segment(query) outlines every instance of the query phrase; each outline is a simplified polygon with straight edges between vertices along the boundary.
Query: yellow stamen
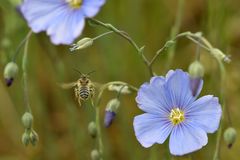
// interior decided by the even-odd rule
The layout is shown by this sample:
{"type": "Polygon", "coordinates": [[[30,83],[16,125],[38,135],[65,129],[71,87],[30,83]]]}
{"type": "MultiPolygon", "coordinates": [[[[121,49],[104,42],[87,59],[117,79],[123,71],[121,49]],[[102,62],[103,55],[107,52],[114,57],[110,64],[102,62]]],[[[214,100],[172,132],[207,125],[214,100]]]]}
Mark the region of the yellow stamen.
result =
{"type": "Polygon", "coordinates": [[[77,9],[81,7],[82,1],[83,0],[66,0],[67,3],[69,3],[70,7],[74,9],[77,9]]]}
{"type": "Polygon", "coordinates": [[[183,111],[178,108],[175,108],[171,110],[171,114],[170,112],[169,118],[173,125],[177,125],[184,121],[185,120],[184,113],[183,111]]]}

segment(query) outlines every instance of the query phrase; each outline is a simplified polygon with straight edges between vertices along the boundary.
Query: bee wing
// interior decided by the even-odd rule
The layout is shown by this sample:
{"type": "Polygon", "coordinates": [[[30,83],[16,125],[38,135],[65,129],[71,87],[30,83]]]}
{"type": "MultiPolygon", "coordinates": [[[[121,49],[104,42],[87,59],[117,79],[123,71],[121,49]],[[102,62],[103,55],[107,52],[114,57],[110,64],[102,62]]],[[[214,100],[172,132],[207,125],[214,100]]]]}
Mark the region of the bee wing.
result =
{"type": "Polygon", "coordinates": [[[69,89],[75,86],[76,84],[77,86],[77,82],[71,82],[69,83],[58,83],[59,86],[63,89],[69,89]]]}

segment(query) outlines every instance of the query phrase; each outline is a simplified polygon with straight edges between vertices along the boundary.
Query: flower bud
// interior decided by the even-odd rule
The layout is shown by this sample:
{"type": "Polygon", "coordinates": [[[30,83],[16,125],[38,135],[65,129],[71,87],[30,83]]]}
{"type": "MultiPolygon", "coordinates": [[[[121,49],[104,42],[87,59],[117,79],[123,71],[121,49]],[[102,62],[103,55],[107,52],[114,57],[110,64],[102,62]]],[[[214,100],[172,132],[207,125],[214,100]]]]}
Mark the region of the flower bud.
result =
{"type": "Polygon", "coordinates": [[[224,133],[224,139],[228,146],[228,148],[231,148],[234,143],[236,139],[237,133],[235,129],[231,127],[230,127],[226,129],[224,133]]]}
{"type": "Polygon", "coordinates": [[[194,61],[194,62],[190,64],[189,68],[190,80],[190,87],[192,91],[192,95],[195,96],[198,94],[200,87],[201,89],[202,82],[202,78],[204,74],[204,68],[200,62],[198,61],[194,61]]]}
{"type": "Polygon", "coordinates": [[[196,78],[203,77],[204,73],[204,68],[202,64],[198,61],[193,61],[195,62],[191,63],[188,70],[189,70],[189,73],[191,77],[196,78]]]}
{"type": "Polygon", "coordinates": [[[95,149],[91,151],[91,159],[94,160],[100,160],[100,156],[101,158],[99,151],[95,149]]]}
{"type": "Polygon", "coordinates": [[[107,105],[105,112],[104,123],[105,127],[109,127],[112,123],[116,115],[118,109],[120,105],[120,101],[116,98],[111,100],[110,100],[107,105]]]}
{"type": "Polygon", "coordinates": [[[92,121],[92,122],[89,123],[88,127],[88,131],[92,138],[95,138],[97,135],[97,130],[96,123],[92,121]]]}
{"type": "Polygon", "coordinates": [[[30,141],[33,146],[35,146],[39,140],[38,134],[33,130],[32,130],[29,136],[30,137],[30,141]]]}
{"type": "Polygon", "coordinates": [[[105,111],[104,124],[106,128],[110,127],[116,115],[116,113],[115,112],[107,111],[108,110],[105,111]]]}
{"type": "Polygon", "coordinates": [[[220,50],[216,48],[212,48],[210,51],[211,54],[220,60],[222,60],[227,63],[230,63],[231,62],[230,58],[226,55],[220,50]]]}
{"type": "Polygon", "coordinates": [[[74,43],[70,49],[71,52],[77,50],[86,48],[92,45],[93,43],[93,39],[91,38],[86,37],[80,40],[75,44],[74,43]]]}
{"type": "Polygon", "coordinates": [[[32,126],[33,121],[33,117],[31,113],[27,112],[26,111],[22,117],[22,122],[24,126],[26,129],[30,129],[32,126]]]}
{"type": "Polygon", "coordinates": [[[201,88],[202,88],[203,81],[202,78],[194,78],[190,77],[190,86],[192,93],[193,96],[195,96],[199,93],[201,88]]]}
{"type": "Polygon", "coordinates": [[[28,132],[24,132],[22,136],[22,142],[25,146],[29,146],[28,145],[30,142],[30,137],[28,132]]]}
{"type": "Polygon", "coordinates": [[[12,85],[14,79],[16,76],[18,72],[18,68],[17,64],[13,62],[10,62],[5,66],[4,71],[4,75],[5,81],[7,86],[11,86],[11,83],[12,85]]]}
{"type": "Polygon", "coordinates": [[[109,85],[108,88],[109,91],[115,91],[120,92],[121,90],[121,94],[129,94],[132,92],[130,91],[128,86],[118,85],[109,85]]]}

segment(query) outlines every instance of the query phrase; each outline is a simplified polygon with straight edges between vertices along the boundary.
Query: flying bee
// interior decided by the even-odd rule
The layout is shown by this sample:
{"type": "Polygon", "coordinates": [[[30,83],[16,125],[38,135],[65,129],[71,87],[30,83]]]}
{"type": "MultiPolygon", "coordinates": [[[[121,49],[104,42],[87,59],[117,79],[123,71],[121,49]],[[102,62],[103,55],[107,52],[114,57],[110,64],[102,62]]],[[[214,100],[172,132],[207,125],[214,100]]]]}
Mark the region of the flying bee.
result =
{"type": "Polygon", "coordinates": [[[67,89],[74,87],[75,87],[74,90],[76,99],[78,100],[79,106],[81,106],[81,101],[85,101],[89,99],[90,98],[92,99],[95,93],[95,86],[93,82],[89,79],[91,73],[95,72],[93,71],[92,71],[86,74],[82,74],[82,73],[77,70],[75,70],[79,73],[80,73],[80,78],[75,82],[69,83],[65,83],[60,85],[62,88],[67,89]]]}

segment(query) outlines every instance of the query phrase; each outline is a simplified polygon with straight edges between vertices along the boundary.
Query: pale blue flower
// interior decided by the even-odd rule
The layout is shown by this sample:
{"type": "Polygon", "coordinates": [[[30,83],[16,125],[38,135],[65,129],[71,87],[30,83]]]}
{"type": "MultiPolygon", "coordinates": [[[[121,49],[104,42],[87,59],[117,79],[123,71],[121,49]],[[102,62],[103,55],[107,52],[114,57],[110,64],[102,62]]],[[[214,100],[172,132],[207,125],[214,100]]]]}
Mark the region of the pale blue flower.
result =
{"type": "Polygon", "coordinates": [[[19,7],[24,17],[27,21],[31,29],[36,33],[43,31],[46,31],[51,38],[52,43],[57,44],[70,44],[81,34],[85,24],[85,18],[90,18],[95,16],[99,11],[101,7],[105,2],[105,0],[24,0],[23,4],[19,7]]]}
{"type": "Polygon", "coordinates": [[[161,76],[151,78],[150,83],[146,83],[141,86],[139,90],[136,98],[139,108],[145,112],[147,112],[143,114],[135,117],[133,123],[136,137],[143,147],[149,147],[156,143],[161,144],[170,136],[169,143],[169,148],[172,155],[183,155],[200,149],[208,143],[207,133],[213,133],[218,129],[222,112],[221,107],[218,101],[218,98],[211,95],[204,96],[198,99],[196,99],[202,88],[202,83],[198,88],[195,96],[193,96],[190,84],[190,76],[181,70],[172,71],[172,70],[167,73],[166,78],[161,76]]]}

